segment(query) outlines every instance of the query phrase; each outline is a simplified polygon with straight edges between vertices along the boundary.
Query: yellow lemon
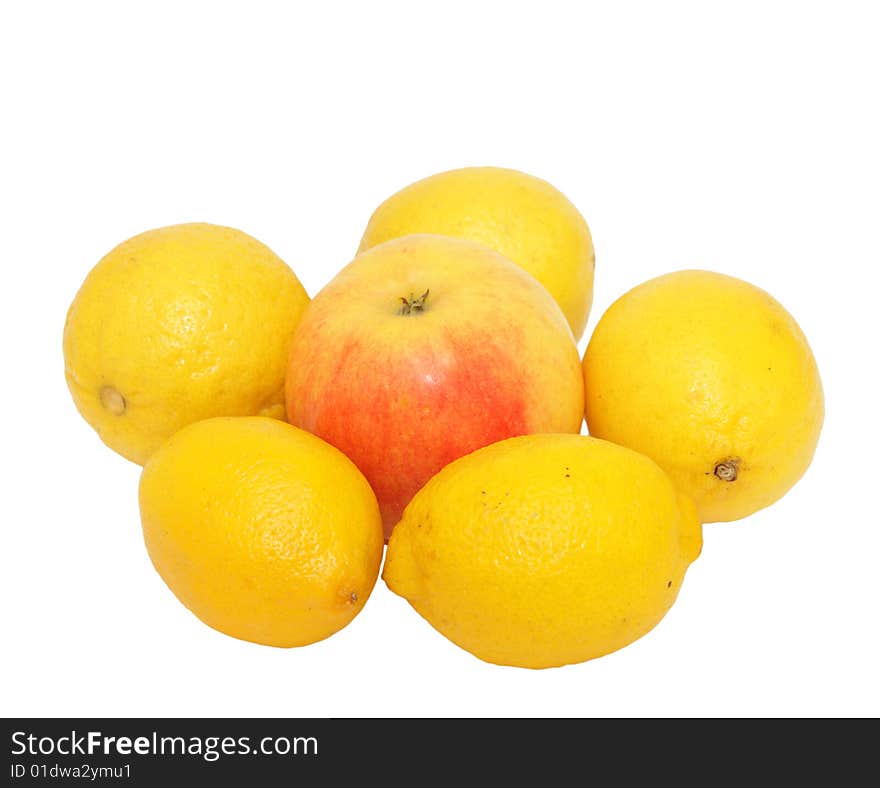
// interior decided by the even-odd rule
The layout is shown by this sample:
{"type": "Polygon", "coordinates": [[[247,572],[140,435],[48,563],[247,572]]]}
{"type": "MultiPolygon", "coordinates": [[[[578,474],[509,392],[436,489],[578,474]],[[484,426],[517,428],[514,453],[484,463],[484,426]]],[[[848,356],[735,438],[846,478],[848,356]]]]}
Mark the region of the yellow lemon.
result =
{"type": "Polygon", "coordinates": [[[448,465],[415,496],[391,536],[383,577],[391,590],[407,599],[436,629],[464,649],[489,662],[520,667],[543,668],[583,661],[612,652],[639,638],[657,624],[675,600],[687,568],[701,550],[701,529],[692,503],[677,492],[666,475],[651,460],[626,448],[585,436],[544,434],[507,439],[476,451],[448,465]]]}
{"type": "Polygon", "coordinates": [[[107,445],[129,459],[142,464],[162,442],[184,425],[212,416],[263,415],[284,419],[284,380],[290,339],[309,298],[292,270],[266,246],[239,230],[207,224],[184,224],[149,231],[125,241],[105,256],[90,272],[69,309],[64,330],[65,373],[76,407],[107,445]]]}
{"type": "Polygon", "coordinates": [[[387,240],[411,234],[426,233],[446,235],[479,242],[498,251],[527,271],[546,287],[562,309],[576,339],[582,335],[591,306],[595,258],[590,231],[584,218],[566,197],[546,181],[515,170],[492,167],[472,167],[440,173],[412,184],[392,196],[376,209],[367,226],[358,251],[363,251],[387,240]]]}
{"type": "Polygon", "coordinates": [[[140,485],[140,506],[145,542],[155,568],[180,601],[206,624],[233,637],[279,647],[302,646],[325,638],[347,625],[364,606],[378,576],[383,546],[382,524],[375,496],[363,476],[341,452],[309,433],[269,417],[213,418],[185,427],[154,453],[143,469],[140,485]]]}
{"type": "Polygon", "coordinates": [[[632,448],[653,458],[695,502],[702,522],[735,520],[771,504],[785,494],[805,472],[814,454],[823,420],[823,392],[816,363],[804,334],[790,314],[767,293],[740,279],[705,271],[679,271],[645,282],[622,296],[600,319],[583,359],[586,388],[586,418],[591,434],[632,448]]]}

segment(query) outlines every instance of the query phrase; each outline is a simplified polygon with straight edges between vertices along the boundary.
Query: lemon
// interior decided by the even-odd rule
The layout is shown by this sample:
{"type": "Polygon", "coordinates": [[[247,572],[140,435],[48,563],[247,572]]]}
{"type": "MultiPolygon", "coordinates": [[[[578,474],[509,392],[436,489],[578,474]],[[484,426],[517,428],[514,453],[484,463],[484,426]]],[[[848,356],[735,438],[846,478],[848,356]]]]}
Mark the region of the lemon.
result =
{"type": "Polygon", "coordinates": [[[360,252],[393,238],[418,233],[440,234],[480,242],[498,251],[527,271],[545,286],[560,306],[576,339],[583,334],[591,305],[595,258],[590,231],[584,218],[566,197],[546,181],[515,170],[492,167],[472,167],[437,174],[412,184],[392,196],[376,209],[369,222],[360,245],[360,252]]]}
{"type": "Polygon", "coordinates": [[[591,434],[632,448],[653,458],[695,502],[702,522],[735,520],[771,504],[785,494],[805,472],[814,454],[823,420],[823,393],[817,366],[806,339],[792,316],[767,293],[740,279],[705,271],[679,271],[645,282],[618,299],[600,319],[583,359],[586,389],[586,418],[591,434]]]}
{"type": "Polygon", "coordinates": [[[383,577],[391,590],[404,597],[443,635],[483,660],[504,665],[543,668],[583,661],[612,652],[639,638],[657,624],[675,600],[687,567],[700,553],[701,531],[692,503],[676,491],[668,478],[650,459],[628,449],[586,436],[545,434],[512,438],[487,446],[446,466],[414,497],[391,536],[383,577]]]}
{"type": "Polygon", "coordinates": [[[143,463],[161,443],[184,425],[211,416],[260,415],[284,418],[284,380],[289,342],[309,298],[293,271],[266,246],[239,230],[207,224],[184,224],[145,232],[117,246],[92,269],[70,307],[64,330],[65,375],[77,409],[108,446],[134,462],[143,463]]]}
{"type": "Polygon", "coordinates": [[[258,643],[281,647],[302,646],[325,638],[347,625],[364,606],[377,578],[383,546],[382,525],[375,496],[363,476],[342,453],[311,434],[272,418],[213,418],[187,426],[156,451],[144,467],[140,484],[140,505],[145,543],[157,571],[179,600],[206,624],[231,636],[258,643]]]}

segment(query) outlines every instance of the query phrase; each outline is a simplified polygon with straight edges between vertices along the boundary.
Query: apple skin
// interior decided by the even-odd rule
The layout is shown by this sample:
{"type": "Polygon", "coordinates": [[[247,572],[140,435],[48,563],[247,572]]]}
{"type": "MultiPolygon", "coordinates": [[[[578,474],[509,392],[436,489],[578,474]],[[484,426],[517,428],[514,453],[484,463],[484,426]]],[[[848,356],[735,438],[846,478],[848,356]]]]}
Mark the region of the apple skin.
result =
{"type": "Polygon", "coordinates": [[[580,432],[584,397],[580,360],[571,331],[558,305],[538,281],[500,254],[477,243],[432,235],[411,235],[385,242],[357,256],[311,301],[293,337],[286,383],[287,420],[327,440],[351,458],[373,487],[379,501],[387,539],[410,499],[432,476],[452,461],[492,442],[527,433],[580,432]]]}

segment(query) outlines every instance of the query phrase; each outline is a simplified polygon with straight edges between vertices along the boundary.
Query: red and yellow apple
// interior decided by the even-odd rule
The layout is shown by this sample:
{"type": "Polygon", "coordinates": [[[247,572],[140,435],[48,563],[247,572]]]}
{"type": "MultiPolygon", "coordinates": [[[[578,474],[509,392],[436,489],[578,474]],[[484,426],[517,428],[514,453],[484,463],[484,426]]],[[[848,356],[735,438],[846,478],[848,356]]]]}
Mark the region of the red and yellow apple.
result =
{"type": "Polygon", "coordinates": [[[583,382],[576,344],[560,307],[537,280],[497,252],[477,243],[433,235],[412,235],[383,243],[357,256],[311,301],[293,337],[286,383],[287,419],[334,445],[352,459],[372,485],[379,501],[387,538],[407,503],[429,478],[453,460],[493,442],[521,434],[580,431],[583,409],[583,382]]]}

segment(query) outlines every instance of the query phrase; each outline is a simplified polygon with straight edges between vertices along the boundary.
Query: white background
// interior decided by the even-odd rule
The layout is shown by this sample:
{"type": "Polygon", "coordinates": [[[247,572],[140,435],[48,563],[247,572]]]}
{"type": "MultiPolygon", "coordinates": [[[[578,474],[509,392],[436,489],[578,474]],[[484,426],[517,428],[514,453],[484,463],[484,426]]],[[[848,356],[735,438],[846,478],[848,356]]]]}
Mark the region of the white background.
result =
{"type": "Polygon", "coordinates": [[[1,109],[0,184],[3,454],[1,713],[12,715],[877,715],[878,698],[878,336],[877,332],[880,31],[870,3],[454,3],[390,3],[4,3],[0,18],[1,109]],[[703,556],[691,567],[676,606],[651,634],[620,652],[587,664],[537,672],[486,665],[445,640],[380,582],[362,615],[335,637],[304,649],[280,650],[240,642],[207,629],[177,602],[152,568],[142,544],[136,498],[139,468],[107,450],[75,410],[64,383],[61,338],[66,308],[91,266],[116,243],[149,227],[196,220],[234,225],[265,241],[291,265],[312,295],[352,256],[372,208],[401,186],[436,171],[478,163],[510,166],[547,178],[578,204],[592,228],[597,252],[595,303],[589,329],[615,297],[646,278],[684,267],[706,267],[745,278],[772,292],[798,318],[816,353],[826,389],[827,418],[816,458],[806,477],[782,502],[742,522],[706,526],[703,556]]]}

